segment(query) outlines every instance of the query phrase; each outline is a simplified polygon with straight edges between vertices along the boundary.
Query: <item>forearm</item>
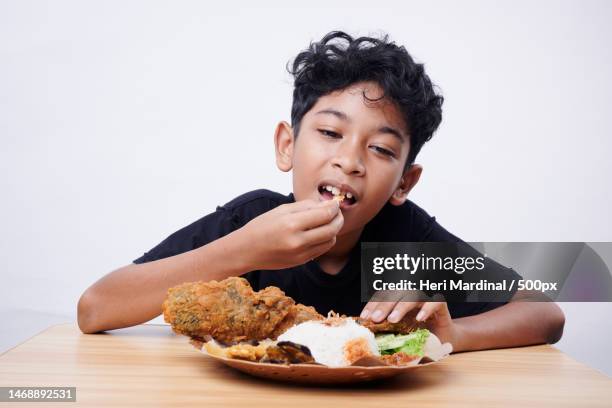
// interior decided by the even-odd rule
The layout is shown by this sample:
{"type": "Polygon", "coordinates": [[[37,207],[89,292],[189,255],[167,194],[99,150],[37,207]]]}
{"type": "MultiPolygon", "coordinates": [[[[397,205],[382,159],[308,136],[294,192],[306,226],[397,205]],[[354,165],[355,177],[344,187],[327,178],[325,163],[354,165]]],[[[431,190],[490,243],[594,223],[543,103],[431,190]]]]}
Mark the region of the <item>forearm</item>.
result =
{"type": "Polygon", "coordinates": [[[530,302],[514,301],[495,309],[478,315],[454,319],[459,335],[458,340],[454,346],[455,352],[512,347],[546,343],[554,343],[560,339],[563,331],[564,321],[564,314],[556,304],[549,302],[530,302]]]}
{"type": "Polygon", "coordinates": [[[168,289],[183,282],[198,281],[221,280],[231,276],[237,276],[249,271],[248,251],[243,250],[246,246],[242,235],[235,232],[197,249],[178,255],[143,264],[131,264],[114,271],[103,277],[84,292],[79,301],[78,308],[78,323],[83,332],[90,333],[131,326],[145,322],[159,315],[168,289]]]}

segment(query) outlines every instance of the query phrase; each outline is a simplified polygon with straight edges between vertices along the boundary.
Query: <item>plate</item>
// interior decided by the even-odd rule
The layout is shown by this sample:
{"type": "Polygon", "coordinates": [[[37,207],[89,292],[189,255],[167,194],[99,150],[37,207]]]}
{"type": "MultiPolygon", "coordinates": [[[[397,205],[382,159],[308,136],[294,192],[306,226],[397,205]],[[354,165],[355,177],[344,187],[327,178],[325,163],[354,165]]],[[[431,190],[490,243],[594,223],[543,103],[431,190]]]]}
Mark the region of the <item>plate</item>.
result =
{"type": "Polygon", "coordinates": [[[255,362],[244,360],[228,358],[211,354],[200,344],[191,343],[208,357],[237,370],[257,377],[279,381],[296,383],[328,385],[337,384],[348,384],[389,378],[415,369],[433,364],[445,357],[452,351],[452,346],[448,343],[440,345],[432,357],[424,357],[415,361],[410,365],[398,366],[382,365],[377,358],[364,358],[347,367],[330,367],[318,364],[276,364],[255,362]]]}

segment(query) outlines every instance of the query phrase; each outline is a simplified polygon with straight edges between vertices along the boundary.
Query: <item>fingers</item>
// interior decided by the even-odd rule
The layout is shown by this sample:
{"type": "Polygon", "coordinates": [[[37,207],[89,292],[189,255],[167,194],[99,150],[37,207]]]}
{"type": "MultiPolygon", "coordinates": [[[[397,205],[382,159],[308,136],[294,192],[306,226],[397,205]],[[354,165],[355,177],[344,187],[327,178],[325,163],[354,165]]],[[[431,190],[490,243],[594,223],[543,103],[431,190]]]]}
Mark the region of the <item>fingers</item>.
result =
{"type": "Polygon", "coordinates": [[[311,246],[307,251],[305,255],[306,262],[313,259],[316,258],[325,253],[335,245],[336,241],[335,235],[333,238],[327,241],[311,246]]]}
{"type": "Polygon", "coordinates": [[[382,322],[394,308],[397,303],[402,299],[402,292],[392,291],[379,291],[374,293],[370,301],[366,305],[362,311],[360,317],[364,319],[368,318],[377,323],[382,322]]]}
{"type": "Polygon", "coordinates": [[[398,322],[409,312],[423,302],[398,302],[393,309],[387,318],[389,322],[394,323],[398,322]]]}
{"type": "Polygon", "coordinates": [[[378,323],[383,321],[389,314],[396,304],[396,302],[369,302],[364,308],[362,312],[360,317],[366,319],[368,318],[374,322],[378,323]]]}
{"type": "MultiPolygon", "coordinates": [[[[450,316],[448,312],[447,303],[445,302],[425,302],[416,317],[416,321],[425,321],[434,315],[440,312],[446,312],[446,315],[450,316]]],[[[441,314],[444,315],[444,313],[441,314]]]]}
{"type": "Polygon", "coordinates": [[[290,223],[290,228],[295,228],[296,231],[306,231],[321,226],[329,224],[334,220],[340,211],[338,203],[334,201],[335,203],[329,204],[326,201],[323,205],[318,205],[312,208],[291,214],[291,218],[288,222],[290,223]]]}
{"type": "Polygon", "coordinates": [[[370,318],[377,306],[379,302],[375,302],[371,301],[366,304],[360,315],[360,318],[365,319],[370,318]]]}
{"type": "Polygon", "coordinates": [[[295,203],[284,204],[278,207],[279,212],[285,214],[301,212],[306,210],[323,207],[332,206],[335,204],[330,202],[335,200],[319,201],[312,199],[307,199],[294,202],[295,203]]]}
{"type": "Polygon", "coordinates": [[[398,323],[410,312],[416,308],[420,308],[415,318],[418,322],[423,322],[434,316],[438,324],[446,324],[452,321],[447,303],[444,301],[444,297],[440,295],[434,295],[431,299],[436,301],[408,301],[408,299],[413,299],[412,293],[407,294],[385,291],[379,291],[374,294],[371,301],[366,304],[360,316],[363,320],[368,318],[377,323],[382,322],[385,318],[391,323],[398,323]]]}
{"type": "Polygon", "coordinates": [[[344,222],[344,218],[342,212],[338,211],[333,219],[329,223],[318,226],[307,230],[302,233],[302,237],[303,237],[305,241],[315,245],[323,243],[328,242],[334,238],[338,234],[342,227],[344,222]]]}
{"type": "Polygon", "coordinates": [[[360,318],[368,318],[377,323],[382,321],[386,318],[390,323],[397,323],[408,313],[415,308],[422,305],[421,309],[416,316],[416,321],[424,321],[426,320],[436,313],[444,310],[447,306],[446,302],[369,302],[364,308],[361,314],[360,318]]]}
{"type": "Polygon", "coordinates": [[[401,296],[397,296],[397,292],[389,291],[378,291],[373,294],[370,300],[363,309],[361,315],[360,313],[360,318],[365,319],[372,319],[372,316],[377,309],[380,303],[387,303],[394,304],[401,299],[401,296]]]}

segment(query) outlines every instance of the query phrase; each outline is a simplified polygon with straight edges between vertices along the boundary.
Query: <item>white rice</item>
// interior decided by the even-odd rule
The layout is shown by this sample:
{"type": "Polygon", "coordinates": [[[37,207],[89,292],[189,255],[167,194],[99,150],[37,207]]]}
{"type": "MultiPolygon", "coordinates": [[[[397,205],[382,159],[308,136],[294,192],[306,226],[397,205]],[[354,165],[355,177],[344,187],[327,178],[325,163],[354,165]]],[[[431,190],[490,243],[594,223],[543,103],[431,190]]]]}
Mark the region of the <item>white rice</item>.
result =
{"type": "Polygon", "coordinates": [[[370,330],[358,324],[351,318],[347,318],[340,322],[329,325],[319,321],[308,321],[294,326],[278,337],[278,341],[290,341],[308,347],[317,363],[323,364],[332,367],[341,367],[350,365],[354,362],[347,359],[346,346],[348,342],[360,339],[364,340],[367,348],[366,353],[375,356],[380,356],[374,334],[370,330]]]}

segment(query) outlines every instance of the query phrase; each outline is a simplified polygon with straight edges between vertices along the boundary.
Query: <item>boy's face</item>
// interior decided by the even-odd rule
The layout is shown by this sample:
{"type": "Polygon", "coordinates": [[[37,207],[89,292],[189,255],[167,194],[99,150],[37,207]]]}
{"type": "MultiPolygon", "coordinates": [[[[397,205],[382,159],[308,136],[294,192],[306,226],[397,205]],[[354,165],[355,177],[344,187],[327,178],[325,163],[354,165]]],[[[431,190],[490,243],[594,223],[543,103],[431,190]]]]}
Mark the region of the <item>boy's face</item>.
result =
{"type": "Polygon", "coordinates": [[[298,137],[294,139],[292,129],[284,122],[279,125],[276,132],[277,164],[282,171],[293,169],[293,191],[296,201],[307,199],[328,200],[339,192],[347,197],[340,203],[345,222],[339,235],[359,230],[373,218],[388,201],[395,205],[403,204],[409,190],[417,183],[422,168],[416,165],[407,171],[403,172],[410,145],[405,123],[397,107],[386,99],[374,102],[365,99],[364,94],[370,99],[377,99],[384,93],[379,85],[373,82],[362,82],[321,97],[302,119],[298,137]],[[332,186],[332,192],[327,191],[332,186]]]}

